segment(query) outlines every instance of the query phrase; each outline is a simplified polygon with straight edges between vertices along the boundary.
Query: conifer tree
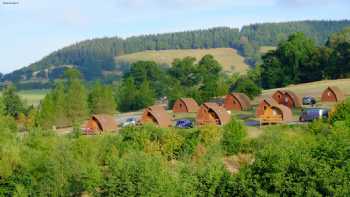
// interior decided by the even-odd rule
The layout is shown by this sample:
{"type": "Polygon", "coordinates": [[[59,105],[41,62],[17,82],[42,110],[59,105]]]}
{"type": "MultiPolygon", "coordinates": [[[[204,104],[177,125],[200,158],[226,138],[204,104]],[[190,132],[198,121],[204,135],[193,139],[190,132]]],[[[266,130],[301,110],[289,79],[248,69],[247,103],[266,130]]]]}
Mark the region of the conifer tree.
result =
{"type": "Polygon", "coordinates": [[[3,93],[3,102],[5,115],[11,116],[13,117],[17,117],[19,114],[24,112],[24,105],[16,92],[16,88],[13,86],[11,85],[6,87],[3,93]]]}
{"type": "Polygon", "coordinates": [[[146,79],[140,86],[136,99],[137,102],[136,103],[140,106],[137,108],[142,108],[153,105],[155,101],[155,93],[153,89],[150,86],[149,82],[146,79]]]}
{"type": "Polygon", "coordinates": [[[89,102],[89,106],[91,113],[96,114],[112,114],[115,112],[116,106],[115,99],[114,101],[112,89],[110,87],[101,85],[99,81],[94,84],[94,85],[91,92],[90,92],[88,100],[89,102]]]}
{"type": "Polygon", "coordinates": [[[65,126],[69,126],[69,121],[67,117],[67,107],[65,93],[65,89],[64,82],[62,81],[58,81],[55,88],[53,91],[54,100],[55,112],[55,119],[54,124],[57,126],[61,127],[65,126]]]}
{"type": "Polygon", "coordinates": [[[50,128],[54,125],[55,119],[55,109],[56,109],[54,105],[54,96],[52,93],[48,93],[42,101],[39,107],[39,111],[37,114],[36,119],[36,123],[40,126],[44,128],[50,128]]]}
{"type": "Polygon", "coordinates": [[[67,112],[67,116],[69,119],[71,124],[79,122],[87,118],[88,114],[88,107],[86,90],[81,80],[81,76],[78,70],[74,69],[68,69],[65,74],[68,79],[67,93],[66,96],[67,112]]]}
{"type": "Polygon", "coordinates": [[[124,80],[121,89],[120,87],[120,92],[118,96],[119,97],[118,102],[119,100],[118,107],[119,105],[119,110],[122,111],[136,110],[138,107],[135,102],[137,95],[137,89],[135,85],[134,84],[134,80],[132,77],[128,77],[128,78],[124,80]]]}

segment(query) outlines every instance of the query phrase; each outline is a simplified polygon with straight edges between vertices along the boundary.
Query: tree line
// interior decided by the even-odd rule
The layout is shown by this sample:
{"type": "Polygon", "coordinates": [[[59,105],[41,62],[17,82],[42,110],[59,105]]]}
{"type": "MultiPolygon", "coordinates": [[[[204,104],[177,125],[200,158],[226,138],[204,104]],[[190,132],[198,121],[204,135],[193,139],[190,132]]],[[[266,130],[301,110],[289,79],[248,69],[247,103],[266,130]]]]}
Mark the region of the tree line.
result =
{"type": "Polygon", "coordinates": [[[59,78],[63,74],[62,69],[57,66],[72,65],[76,66],[87,80],[94,80],[98,79],[109,78],[107,81],[119,79],[113,74],[106,75],[106,71],[117,70],[123,72],[127,71],[130,65],[116,64],[115,56],[147,50],[182,49],[213,48],[226,47],[235,48],[246,58],[246,62],[254,66],[256,62],[260,63],[260,54],[258,48],[263,45],[269,45],[276,46],[279,42],[287,39],[290,34],[297,32],[303,32],[308,36],[314,39],[317,44],[323,44],[330,34],[339,31],[343,28],[350,25],[349,21],[346,20],[342,21],[305,21],[295,22],[259,24],[244,26],[241,31],[236,28],[219,27],[206,30],[189,31],[174,33],[136,36],[125,39],[117,37],[95,39],[83,41],[54,52],[35,63],[6,75],[1,79],[16,82],[23,80],[28,80],[33,78],[33,72],[40,79],[47,77],[51,80],[59,78]],[[50,70],[49,75],[47,76],[45,68],[50,70]]]}
{"type": "Polygon", "coordinates": [[[295,84],[316,81],[326,79],[333,79],[346,78],[350,76],[350,66],[349,62],[350,56],[350,28],[347,28],[339,32],[332,34],[328,39],[325,45],[317,46],[314,40],[306,36],[302,33],[297,33],[293,34],[285,41],[280,42],[276,50],[270,51],[262,57],[263,63],[261,66],[261,81],[263,88],[269,88],[282,87],[291,84],[295,84]]]}
{"type": "Polygon", "coordinates": [[[170,108],[177,99],[185,97],[190,97],[194,99],[200,104],[207,102],[214,98],[224,96],[231,91],[237,91],[245,93],[252,98],[260,94],[262,90],[256,82],[260,80],[258,75],[257,69],[253,69],[244,75],[228,75],[222,71],[222,67],[216,59],[211,55],[204,55],[196,64],[196,59],[192,57],[186,57],[182,59],[175,59],[170,68],[164,68],[151,61],[140,61],[132,64],[130,71],[125,74],[124,78],[117,88],[117,100],[120,111],[126,111],[142,109],[144,107],[153,104],[155,100],[159,100],[165,97],[170,108]]]}

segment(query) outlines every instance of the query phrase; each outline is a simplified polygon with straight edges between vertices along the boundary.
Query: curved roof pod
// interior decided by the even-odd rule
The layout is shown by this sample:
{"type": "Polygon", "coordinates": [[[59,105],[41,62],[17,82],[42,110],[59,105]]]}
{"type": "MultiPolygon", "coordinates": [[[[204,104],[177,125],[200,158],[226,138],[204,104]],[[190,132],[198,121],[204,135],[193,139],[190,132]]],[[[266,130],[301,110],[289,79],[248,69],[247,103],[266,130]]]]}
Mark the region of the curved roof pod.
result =
{"type": "Polygon", "coordinates": [[[284,91],[282,90],[277,90],[272,96],[273,99],[279,104],[283,104],[284,102],[284,91]]]}
{"type": "Polygon", "coordinates": [[[247,110],[251,108],[251,105],[249,97],[243,93],[233,93],[226,95],[224,103],[224,107],[228,110],[233,110],[242,111],[247,110]]]}
{"type": "Polygon", "coordinates": [[[336,86],[328,86],[323,92],[321,96],[321,102],[339,102],[345,100],[345,94],[336,86]]]}
{"type": "Polygon", "coordinates": [[[267,108],[268,107],[269,107],[273,105],[278,105],[278,104],[274,99],[270,98],[266,98],[262,100],[259,103],[259,104],[256,109],[256,116],[258,117],[264,114],[264,112],[267,108]]]}
{"type": "Polygon", "coordinates": [[[226,110],[222,107],[215,103],[209,103],[209,102],[203,104],[198,111],[196,120],[198,125],[211,124],[223,125],[229,122],[230,120],[230,116],[226,110]]]}
{"type": "Polygon", "coordinates": [[[291,109],[283,105],[273,105],[269,107],[272,109],[272,113],[274,113],[282,116],[282,122],[288,123],[286,122],[292,122],[293,120],[293,115],[291,109]]]}
{"type": "Polygon", "coordinates": [[[153,123],[159,126],[164,128],[172,126],[172,123],[170,115],[168,114],[162,106],[152,106],[145,109],[140,121],[142,124],[149,123],[153,123]]]}
{"type": "Polygon", "coordinates": [[[191,98],[179,98],[181,99],[177,99],[173,106],[173,112],[176,113],[194,113],[198,111],[199,107],[199,106],[195,100],[191,98]]]}
{"type": "Polygon", "coordinates": [[[85,127],[86,127],[87,130],[91,130],[91,132],[94,132],[101,131],[99,132],[115,131],[117,130],[117,123],[114,117],[110,115],[102,114],[98,114],[100,115],[93,115],[87,123],[85,127]]]}
{"type": "Polygon", "coordinates": [[[298,107],[296,108],[298,108],[302,106],[302,102],[300,97],[292,91],[288,90],[285,90],[284,93],[284,102],[283,104],[290,108],[298,107]]]}

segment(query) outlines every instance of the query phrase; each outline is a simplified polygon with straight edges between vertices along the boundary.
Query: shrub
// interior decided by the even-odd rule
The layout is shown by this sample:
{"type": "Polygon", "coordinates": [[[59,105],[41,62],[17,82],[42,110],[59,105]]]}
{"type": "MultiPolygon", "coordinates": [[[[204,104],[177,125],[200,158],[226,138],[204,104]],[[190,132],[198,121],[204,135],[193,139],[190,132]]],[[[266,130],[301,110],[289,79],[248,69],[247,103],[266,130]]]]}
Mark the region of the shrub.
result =
{"type": "Polygon", "coordinates": [[[243,140],[247,135],[247,133],[246,129],[242,123],[234,119],[232,119],[228,124],[224,126],[224,128],[222,142],[221,141],[224,150],[225,150],[227,154],[234,154],[238,152],[240,148],[241,144],[243,140]]]}
{"type": "Polygon", "coordinates": [[[324,121],[325,120],[319,119],[314,121],[308,125],[308,131],[313,134],[326,134],[330,132],[329,125],[324,121]]]}
{"type": "Polygon", "coordinates": [[[178,134],[177,134],[176,130],[167,130],[163,135],[161,138],[161,146],[162,154],[168,158],[169,159],[173,159],[179,156],[179,154],[181,150],[181,146],[183,145],[184,139],[183,137],[178,134]]]}
{"type": "Polygon", "coordinates": [[[213,124],[210,124],[203,126],[199,128],[199,137],[202,143],[203,143],[206,145],[210,145],[218,143],[221,139],[222,137],[222,133],[220,128],[213,124]]]}
{"type": "MultiPolygon", "coordinates": [[[[329,121],[333,126],[335,122],[340,121],[345,121],[350,123],[350,98],[346,99],[348,100],[343,101],[343,102],[336,105],[334,111],[330,113],[329,121]]],[[[350,124],[348,125],[349,127],[350,125],[350,124]]]]}
{"type": "Polygon", "coordinates": [[[103,189],[102,196],[175,196],[176,189],[176,185],[174,181],[174,177],[169,173],[167,166],[164,165],[164,160],[157,156],[147,155],[141,152],[133,152],[126,155],[122,158],[117,158],[108,164],[108,172],[102,187],[103,189]]]}

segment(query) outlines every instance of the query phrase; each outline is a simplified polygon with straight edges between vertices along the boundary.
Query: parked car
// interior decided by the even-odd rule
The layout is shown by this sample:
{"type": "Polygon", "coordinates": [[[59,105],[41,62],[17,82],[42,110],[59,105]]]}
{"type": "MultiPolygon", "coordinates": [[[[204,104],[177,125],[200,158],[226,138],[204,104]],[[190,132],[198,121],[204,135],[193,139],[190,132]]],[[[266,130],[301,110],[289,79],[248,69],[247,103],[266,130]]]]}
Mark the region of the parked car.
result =
{"type": "Polygon", "coordinates": [[[312,121],[317,119],[321,119],[328,118],[329,113],[329,109],[321,108],[311,108],[307,109],[303,109],[303,110],[299,118],[300,121],[303,122],[307,122],[312,121]]]}
{"type": "Polygon", "coordinates": [[[303,100],[303,105],[315,105],[316,103],[316,99],[314,97],[310,96],[304,96],[302,102],[303,100]]]}
{"type": "Polygon", "coordinates": [[[134,126],[138,123],[137,122],[136,118],[132,117],[130,118],[128,118],[122,125],[122,127],[133,126],[134,126]]]}
{"type": "Polygon", "coordinates": [[[192,128],[193,126],[193,124],[191,120],[186,119],[182,119],[177,121],[176,122],[176,127],[179,128],[185,128],[183,129],[192,128]]]}

